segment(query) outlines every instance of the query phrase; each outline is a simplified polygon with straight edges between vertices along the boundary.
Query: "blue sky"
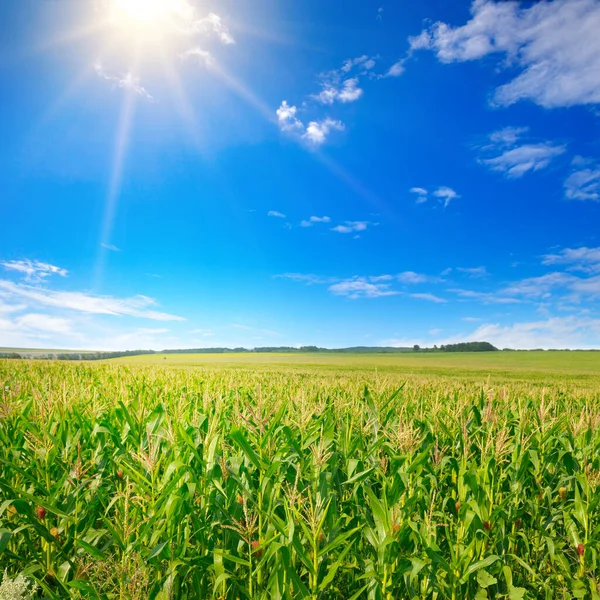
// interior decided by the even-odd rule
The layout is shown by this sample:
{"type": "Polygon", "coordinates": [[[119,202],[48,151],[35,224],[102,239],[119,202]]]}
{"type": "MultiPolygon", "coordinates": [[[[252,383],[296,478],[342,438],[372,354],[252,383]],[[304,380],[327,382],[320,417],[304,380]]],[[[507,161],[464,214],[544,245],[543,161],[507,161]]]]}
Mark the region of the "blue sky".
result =
{"type": "Polygon", "coordinates": [[[428,345],[477,339],[508,347],[600,347],[600,146],[600,1],[558,0],[551,2],[317,2],[285,3],[263,0],[251,3],[172,0],[24,1],[0,7],[0,157],[2,234],[0,238],[0,346],[111,349],[287,345],[428,345]]]}

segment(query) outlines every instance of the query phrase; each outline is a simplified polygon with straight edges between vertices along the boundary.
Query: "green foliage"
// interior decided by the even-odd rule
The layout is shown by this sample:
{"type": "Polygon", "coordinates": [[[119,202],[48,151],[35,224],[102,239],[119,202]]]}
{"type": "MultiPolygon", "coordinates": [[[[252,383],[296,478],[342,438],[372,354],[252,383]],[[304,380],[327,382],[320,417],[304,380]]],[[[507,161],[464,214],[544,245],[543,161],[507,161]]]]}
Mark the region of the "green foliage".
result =
{"type": "Polygon", "coordinates": [[[23,572],[37,581],[45,598],[194,599],[451,599],[599,598],[600,540],[600,386],[587,388],[516,380],[495,384],[467,380],[334,370],[196,369],[158,366],[0,361],[0,383],[5,391],[0,409],[0,563],[11,579],[23,572]]]}

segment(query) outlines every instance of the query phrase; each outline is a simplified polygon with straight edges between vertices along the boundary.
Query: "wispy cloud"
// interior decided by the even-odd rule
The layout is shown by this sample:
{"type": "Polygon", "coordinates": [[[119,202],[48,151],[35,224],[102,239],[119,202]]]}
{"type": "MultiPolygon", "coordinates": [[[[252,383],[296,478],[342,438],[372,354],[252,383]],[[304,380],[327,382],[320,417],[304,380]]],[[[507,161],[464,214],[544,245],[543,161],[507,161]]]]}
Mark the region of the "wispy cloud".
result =
{"type": "Polygon", "coordinates": [[[516,178],[521,177],[527,173],[541,170],[547,167],[553,159],[563,154],[566,150],[565,146],[546,141],[538,143],[533,143],[521,140],[529,129],[516,127],[509,127],[492,133],[489,137],[489,143],[481,148],[483,156],[478,159],[479,163],[485,165],[494,171],[502,173],[509,178],[516,178]]]}
{"type": "Polygon", "coordinates": [[[406,271],[395,275],[396,279],[401,283],[413,285],[427,283],[438,283],[444,280],[435,276],[431,276],[411,271],[406,271]]]}
{"type": "Polygon", "coordinates": [[[235,40],[231,34],[227,25],[223,22],[222,18],[214,13],[210,13],[205,17],[194,21],[191,26],[192,30],[196,32],[205,31],[213,31],[218,37],[223,44],[234,44],[235,40]]]}
{"type": "Polygon", "coordinates": [[[478,267],[472,267],[468,268],[462,267],[457,267],[456,270],[469,276],[475,278],[479,278],[484,277],[488,275],[487,270],[485,266],[480,266],[478,267]]]}
{"type": "Polygon", "coordinates": [[[119,252],[122,250],[121,249],[114,245],[102,242],[100,245],[104,248],[111,251],[115,252],[119,252]]]}
{"type": "Polygon", "coordinates": [[[184,321],[181,317],[157,311],[153,309],[157,302],[151,298],[141,295],[130,298],[118,298],[111,296],[100,296],[79,292],[58,291],[40,287],[23,284],[19,284],[6,280],[0,280],[0,298],[12,301],[27,301],[38,305],[93,314],[120,316],[129,316],[161,321],[184,321]]]}
{"type": "Polygon", "coordinates": [[[346,296],[352,299],[365,298],[375,298],[396,295],[400,292],[390,289],[390,284],[374,283],[370,283],[364,278],[356,278],[338,282],[332,285],[328,289],[333,295],[346,296]]]}
{"type": "Polygon", "coordinates": [[[50,264],[35,260],[14,260],[12,261],[0,261],[0,265],[7,269],[21,273],[25,276],[25,280],[31,283],[36,283],[44,280],[53,275],[58,275],[65,278],[68,274],[67,270],[50,264]]]}
{"type": "Polygon", "coordinates": [[[410,38],[411,52],[424,49],[433,51],[441,62],[447,63],[477,60],[490,55],[497,57],[499,67],[511,66],[519,74],[496,90],[492,101],[500,105],[510,105],[520,100],[528,99],[546,108],[569,106],[580,104],[596,104],[600,102],[600,38],[597,34],[600,23],[600,4],[591,0],[575,0],[551,2],[537,2],[526,7],[517,2],[495,2],[491,0],[474,0],[471,9],[472,17],[466,24],[457,27],[441,22],[435,23],[415,37],[410,38]]]}
{"type": "Polygon", "coordinates": [[[179,56],[182,60],[186,60],[192,58],[197,60],[200,64],[205,66],[210,67],[215,65],[215,60],[210,52],[200,47],[193,47],[179,54],[179,56]]]}
{"type": "Polygon", "coordinates": [[[412,293],[408,295],[413,298],[418,299],[424,300],[436,303],[446,303],[446,300],[435,295],[430,293],[412,293]]]}
{"type": "MultiPolygon", "coordinates": [[[[460,197],[453,189],[447,186],[440,186],[433,192],[433,196],[441,202],[445,208],[455,199],[460,197]]],[[[408,191],[416,196],[416,203],[421,204],[426,203],[429,199],[429,191],[422,187],[413,187],[408,191]]]]}
{"type": "Polygon", "coordinates": [[[402,75],[405,71],[405,66],[406,59],[400,59],[393,64],[388,70],[385,74],[385,77],[398,77],[402,75]]]}
{"type": "Polygon", "coordinates": [[[280,218],[285,219],[286,217],[286,215],[278,211],[270,210],[272,211],[268,211],[267,215],[270,217],[280,218]]]}
{"type": "Polygon", "coordinates": [[[417,198],[415,203],[419,204],[427,202],[428,198],[428,192],[429,191],[424,188],[418,187],[414,187],[409,190],[409,191],[414,194],[415,194],[417,198]]]}
{"type": "Polygon", "coordinates": [[[358,232],[366,230],[371,223],[368,221],[345,221],[344,224],[336,226],[330,229],[338,233],[346,234],[358,232]]]}
{"type": "Polygon", "coordinates": [[[131,72],[123,73],[121,74],[107,71],[100,62],[94,64],[94,69],[97,75],[102,79],[112,82],[115,86],[132,92],[144,98],[150,102],[155,102],[155,98],[140,84],[140,79],[131,72]]]}
{"type": "Polygon", "coordinates": [[[542,264],[547,265],[566,265],[567,269],[592,273],[600,272],[600,247],[590,248],[584,246],[579,248],[566,248],[554,254],[547,254],[542,257],[542,264]]]}
{"type": "Polygon", "coordinates": [[[443,282],[441,278],[425,275],[410,271],[406,271],[398,274],[387,274],[368,276],[358,276],[341,278],[337,277],[327,277],[311,274],[289,273],[282,274],[277,277],[311,285],[328,285],[328,292],[338,296],[345,296],[352,299],[365,298],[374,298],[390,296],[402,296],[437,303],[444,303],[448,301],[429,292],[408,292],[394,288],[394,284],[411,285],[419,285],[443,282]]]}
{"type": "Polygon", "coordinates": [[[600,165],[594,161],[580,157],[576,157],[572,164],[572,170],[570,174],[564,182],[565,197],[570,200],[589,201],[600,201],[600,165]]]}

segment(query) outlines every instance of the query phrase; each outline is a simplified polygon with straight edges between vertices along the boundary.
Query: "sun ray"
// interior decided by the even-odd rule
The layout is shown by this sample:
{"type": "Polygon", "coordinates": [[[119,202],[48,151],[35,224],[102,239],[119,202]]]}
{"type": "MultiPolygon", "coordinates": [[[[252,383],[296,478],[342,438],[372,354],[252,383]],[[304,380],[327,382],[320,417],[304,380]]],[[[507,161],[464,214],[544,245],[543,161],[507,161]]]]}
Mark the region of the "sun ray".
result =
{"type": "MultiPolygon", "coordinates": [[[[120,113],[115,143],[113,160],[100,235],[98,253],[94,275],[93,289],[98,291],[101,286],[106,259],[107,247],[110,243],[116,211],[122,187],[124,166],[128,148],[137,95],[133,90],[123,89],[124,95],[120,113]]],[[[139,47],[136,56],[135,67],[139,64],[139,47]]]]}
{"type": "Polygon", "coordinates": [[[177,73],[171,66],[164,50],[160,53],[161,59],[162,71],[169,84],[167,87],[170,95],[176,105],[182,119],[187,125],[186,133],[190,136],[194,145],[197,149],[201,149],[201,140],[199,132],[200,127],[192,106],[185,92],[180,78],[177,73]]]}

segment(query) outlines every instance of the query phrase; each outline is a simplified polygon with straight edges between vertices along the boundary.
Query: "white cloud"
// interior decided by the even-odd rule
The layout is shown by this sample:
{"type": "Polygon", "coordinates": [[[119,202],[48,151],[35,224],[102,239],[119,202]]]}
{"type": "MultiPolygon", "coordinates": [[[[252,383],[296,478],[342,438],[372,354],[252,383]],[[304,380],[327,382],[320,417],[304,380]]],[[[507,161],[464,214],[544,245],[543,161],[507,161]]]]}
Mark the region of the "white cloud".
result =
{"type": "Polygon", "coordinates": [[[311,227],[313,224],[318,223],[328,223],[331,221],[330,217],[326,216],[320,217],[315,216],[311,216],[308,220],[303,220],[300,224],[301,227],[311,227]]]}
{"type": "Polygon", "coordinates": [[[110,296],[99,296],[78,292],[57,291],[23,284],[18,284],[5,280],[0,280],[0,297],[12,301],[21,301],[26,300],[41,306],[53,307],[66,310],[71,310],[86,313],[119,316],[128,316],[163,321],[184,321],[182,317],[155,311],[151,307],[157,304],[153,299],[140,295],[130,298],[117,298],[110,296]]]}
{"type": "Polygon", "coordinates": [[[457,267],[456,270],[460,272],[464,273],[474,278],[478,278],[486,276],[488,274],[485,266],[479,266],[481,267],[467,268],[457,267]]]}
{"type": "Polygon", "coordinates": [[[195,329],[190,331],[189,333],[192,334],[196,335],[200,335],[203,337],[213,337],[215,334],[213,330],[211,329],[205,329],[199,328],[201,329],[195,329]]]}
{"type": "Polygon", "coordinates": [[[304,124],[297,116],[298,110],[296,106],[291,106],[284,99],[276,112],[280,129],[286,132],[295,133],[312,146],[319,146],[324,143],[332,130],[343,130],[344,126],[341,121],[332,119],[328,117],[319,121],[311,121],[306,128],[304,124]]]}
{"type": "MultiPolygon", "coordinates": [[[[482,325],[470,334],[456,337],[455,341],[485,340],[500,348],[530,349],[537,348],[600,348],[600,319],[596,319],[577,316],[568,317],[556,317],[538,321],[524,322],[517,322],[510,325],[505,325],[490,323],[482,325]]],[[[451,341],[443,343],[454,343],[451,341]]]]}
{"type": "Polygon", "coordinates": [[[223,22],[222,18],[214,13],[210,13],[209,15],[192,23],[192,29],[197,32],[198,31],[211,30],[216,33],[222,43],[227,44],[234,44],[235,40],[231,34],[228,27],[223,22]]]}
{"type": "Polygon", "coordinates": [[[275,275],[276,278],[288,279],[292,281],[306,283],[307,285],[320,284],[329,284],[334,283],[338,280],[336,278],[324,277],[312,274],[290,273],[282,273],[284,274],[275,275]]]}
{"type": "Polygon", "coordinates": [[[446,186],[442,186],[435,190],[433,194],[443,202],[444,208],[446,208],[450,203],[453,200],[460,197],[452,188],[446,186]]]}
{"type": "Polygon", "coordinates": [[[588,200],[600,202],[600,165],[591,161],[577,157],[573,162],[573,169],[571,173],[564,182],[565,195],[567,199],[584,201],[588,200]]]}
{"type": "Polygon", "coordinates": [[[23,328],[25,329],[53,333],[65,334],[67,335],[72,334],[72,322],[67,319],[43,314],[29,313],[16,318],[15,323],[19,329],[23,328]]]}
{"type": "Polygon", "coordinates": [[[330,229],[336,232],[345,234],[362,231],[366,230],[369,224],[369,221],[346,221],[343,225],[339,225],[330,229]]]}
{"type": "Polygon", "coordinates": [[[0,265],[6,269],[16,271],[24,274],[26,281],[33,283],[40,282],[53,275],[57,275],[65,277],[69,274],[67,270],[50,264],[35,260],[15,260],[11,261],[1,261],[0,265]]]}
{"type": "Polygon", "coordinates": [[[468,300],[474,300],[479,301],[485,304],[516,304],[521,302],[521,300],[515,298],[499,296],[497,293],[485,292],[470,290],[452,288],[447,291],[457,294],[461,298],[468,300]]]}
{"type": "Polygon", "coordinates": [[[286,218],[286,215],[278,211],[274,211],[272,210],[267,213],[267,215],[270,217],[281,218],[286,218]]]}
{"type": "Polygon", "coordinates": [[[342,131],[345,127],[341,121],[332,119],[328,117],[320,121],[311,121],[307,127],[305,132],[302,137],[312,144],[316,146],[323,144],[332,130],[342,131]]]}
{"type": "Polygon", "coordinates": [[[371,70],[375,65],[375,59],[366,55],[362,55],[356,58],[346,60],[340,70],[344,73],[348,73],[355,67],[359,67],[365,70],[371,70]]]}
{"type": "Polygon", "coordinates": [[[490,134],[491,144],[482,148],[484,154],[494,154],[494,156],[479,158],[479,162],[489,167],[494,171],[503,173],[510,178],[518,178],[531,171],[536,171],[546,168],[553,159],[561,155],[566,151],[566,147],[549,142],[535,143],[521,143],[521,138],[529,130],[526,128],[508,127],[490,134]]]}
{"type": "Polygon", "coordinates": [[[375,298],[387,296],[397,295],[399,291],[390,290],[390,284],[372,283],[368,282],[366,278],[360,277],[341,281],[332,285],[328,288],[330,292],[336,295],[346,296],[352,299],[365,298],[375,298]]]}
{"type": "Polygon", "coordinates": [[[564,153],[566,149],[564,146],[556,146],[550,143],[541,143],[539,144],[528,144],[507,150],[500,155],[496,157],[488,159],[481,159],[480,162],[489,166],[492,170],[506,174],[507,177],[516,178],[520,177],[529,171],[538,171],[548,166],[552,159],[564,153]]]}
{"type": "Polygon", "coordinates": [[[547,265],[567,265],[569,269],[574,270],[582,271],[590,273],[600,272],[600,247],[591,248],[585,247],[575,248],[577,249],[566,248],[554,254],[547,254],[542,257],[542,264],[547,265]]]}
{"type": "Polygon", "coordinates": [[[276,112],[280,128],[284,131],[290,131],[299,129],[304,130],[304,125],[297,117],[297,107],[289,105],[286,100],[283,100],[276,112]]]}
{"type": "Polygon", "coordinates": [[[212,67],[215,63],[215,59],[209,51],[205,50],[200,47],[195,47],[187,50],[179,54],[179,56],[182,60],[186,60],[190,58],[194,58],[201,64],[207,67],[212,67]]]}
{"type": "Polygon", "coordinates": [[[385,75],[387,77],[398,77],[402,75],[405,71],[404,65],[407,59],[400,59],[393,64],[388,70],[385,75]]]}
{"type": "Polygon", "coordinates": [[[363,90],[358,87],[359,80],[358,77],[354,77],[345,80],[339,87],[329,83],[325,83],[322,90],[319,94],[313,96],[313,98],[323,104],[332,105],[337,99],[339,102],[346,103],[353,102],[359,99],[363,95],[363,90]]]}
{"type": "Polygon", "coordinates": [[[437,283],[442,281],[440,278],[418,273],[411,271],[406,271],[396,275],[397,280],[402,283],[407,284],[437,283]]]}
{"type": "Polygon", "coordinates": [[[140,85],[140,79],[132,73],[128,72],[123,74],[113,73],[105,70],[101,64],[97,62],[94,66],[95,71],[98,76],[103,79],[114,83],[118,87],[132,92],[146,99],[151,102],[155,102],[154,98],[144,87],[140,85]]]}
{"type": "Polygon", "coordinates": [[[419,187],[414,187],[409,190],[409,191],[417,196],[416,204],[417,203],[418,204],[425,203],[428,199],[428,192],[426,189],[419,187]]]}
{"type": "Polygon", "coordinates": [[[114,245],[102,242],[100,245],[104,248],[111,251],[115,252],[119,252],[122,250],[121,249],[114,245]]]}
{"type": "Polygon", "coordinates": [[[506,287],[501,289],[498,293],[504,296],[520,296],[535,299],[540,299],[549,298],[551,294],[555,289],[570,286],[576,282],[577,278],[569,274],[558,272],[553,272],[537,277],[528,278],[517,281],[506,287]]]}
{"type": "Polygon", "coordinates": [[[597,33],[600,28],[600,4],[595,0],[556,0],[552,2],[537,2],[527,8],[518,2],[475,0],[471,6],[472,18],[464,25],[455,27],[441,22],[436,23],[416,37],[410,39],[411,51],[426,49],[432,50],[440,61],[446,63],[476,60],[492,54],[498,54],[498,65],[516,67],[520,72],[516,77],[496,90],[493,101],[501,105],[509,105],[523,99],[528,99],[547,108],[600,103],[600,38],[597,33]]]}
{"type": "Polygon", "coordinates": [[[408,295],[413,298],[424,300],[436,303],[445,303],[448,301],[433,294],[427,293],[412,293],[408,295]]]}

